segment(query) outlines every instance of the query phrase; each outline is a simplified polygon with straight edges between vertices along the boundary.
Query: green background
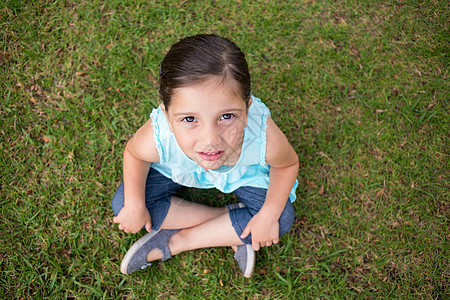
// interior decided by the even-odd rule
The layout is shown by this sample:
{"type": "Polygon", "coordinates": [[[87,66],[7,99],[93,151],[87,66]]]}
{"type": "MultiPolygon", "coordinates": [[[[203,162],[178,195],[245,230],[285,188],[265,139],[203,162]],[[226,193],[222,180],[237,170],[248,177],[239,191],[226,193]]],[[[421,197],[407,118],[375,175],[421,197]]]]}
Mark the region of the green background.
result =
{"type": "MultiPolygon", "coordinates": [[[[313,1],[128,1],[122,0],[36,1],[5,0],[0,5],[0,202],[0,297],[6,299],[137,299],[161,297],[165,299],[351,299],[400,298],[443,299],[449,296],[449,115],[448,100],[449,6],[443,1],[313,1]],[[214,33],[231,38],[246,53],[253,80],[252,92],[263,100],[271,110],[273,118],[290,140],[300,159],[298,199],[295,203],[296,223],[278,245],[258,251],[255,275],[249,279],[243,278],[229,248],[203,249],[180,254],[170,260],[129,276],[119,274],[119,264],[128,247],[144,233],[124,234],[113,224],[110,200],[122,177],[121,162],[125,143],[146,120],[152,108],[158,104],[156,82],[159,63],[170,46],[184,36],[199,33],[214,33]]],[[[218,206],[234,201],[233,197],[210,191],[190,190],[184,196],[189,199],[218,206]]]]}

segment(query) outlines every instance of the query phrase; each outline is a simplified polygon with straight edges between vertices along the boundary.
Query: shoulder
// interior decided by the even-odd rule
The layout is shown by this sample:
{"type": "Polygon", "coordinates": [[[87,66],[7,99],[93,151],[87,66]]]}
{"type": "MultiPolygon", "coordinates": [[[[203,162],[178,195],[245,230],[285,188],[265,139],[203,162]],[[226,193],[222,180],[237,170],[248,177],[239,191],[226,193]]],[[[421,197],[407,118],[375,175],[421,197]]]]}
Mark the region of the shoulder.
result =
{"type": "Polygon", "coordinates": [[[293,148],[284,134],[275,123],[270,116],[267,118],[266,143],[266,164],[276,167],[284,167],[292,165],[297,163],[298,159],[297,155],[293,148]]]}
{"type": "Polygon", "coordinates": [[[127,150],[137,158],[144,161],[153,162],[159,162],[159,156],[154,138],[154,132],[153,121],[150,117],[149,119],[144,125],[139,128],[132,138],[128,141],[127,146],[127,150]]]}

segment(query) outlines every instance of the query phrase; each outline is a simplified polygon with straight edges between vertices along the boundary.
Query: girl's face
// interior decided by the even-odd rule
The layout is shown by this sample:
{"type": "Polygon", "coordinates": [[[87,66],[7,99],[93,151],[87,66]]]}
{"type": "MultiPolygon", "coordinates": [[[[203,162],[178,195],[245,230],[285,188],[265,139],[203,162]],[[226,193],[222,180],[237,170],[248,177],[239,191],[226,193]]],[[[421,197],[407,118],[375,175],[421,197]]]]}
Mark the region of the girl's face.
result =
{"type": "Polygon", "coordinates": [[[216,169],[224,165],[235,165],[239,159],[247,120],[248,107],[241,97],[231,89],[228,83],[221,84],[213,78],[205,82],[193,86],[178,88],[167,111],[163,108],[170,128],[183,152],[204,169],[216,169]]]}

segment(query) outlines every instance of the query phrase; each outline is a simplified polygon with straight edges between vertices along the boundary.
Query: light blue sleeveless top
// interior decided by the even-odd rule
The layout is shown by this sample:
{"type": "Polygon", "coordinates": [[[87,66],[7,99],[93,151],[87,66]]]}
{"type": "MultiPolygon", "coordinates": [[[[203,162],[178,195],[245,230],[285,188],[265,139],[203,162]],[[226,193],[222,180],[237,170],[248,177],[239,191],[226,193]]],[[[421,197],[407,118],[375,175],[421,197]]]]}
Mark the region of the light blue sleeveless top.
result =
{"type": "MultiPolygon", "coordinates": [[[[266,148],[266,140],[267,118],[270,114],[269,109],[257,98],[252,96],[252,101],[249,110],[247,125],[244,131],[244,139],[240,157],[235,166],[223,166],[214,170],[205,170],[192,160],[182,151],[177,142],[174,135],[170,130],[164,114],[160,106],[152,111],[151,116],[154,133],[154,139],[160,159],[159,163],[152,163],[151,168],[155,169],[165,176],[184,186],[204,189],[215,188],[224,193],[230,193],[242,186],[248,186],[267,189],[269,182],[269,174],[270,166],[265,162],[266,148]]],[[[298,184],[297,179],[290,193],[289,198],[292,203],[296,198],[295,191],[298,184]]]]}

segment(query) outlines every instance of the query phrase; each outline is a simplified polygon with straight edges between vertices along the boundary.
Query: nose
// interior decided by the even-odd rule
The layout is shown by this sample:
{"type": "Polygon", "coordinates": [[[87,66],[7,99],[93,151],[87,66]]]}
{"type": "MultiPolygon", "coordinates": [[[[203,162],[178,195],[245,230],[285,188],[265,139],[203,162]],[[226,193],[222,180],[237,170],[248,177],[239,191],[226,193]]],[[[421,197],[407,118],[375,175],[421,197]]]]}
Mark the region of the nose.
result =
{"type": "Polygon", "coordinates": [[[208,125],[210,126],[205,126],[201,133],[200,141],[202,145],[207,146],[212,146],[216,145],[220,143],[222,139],[221,134],[222,134],[222,130],[217,126],[213,125],[208,125]]]}

